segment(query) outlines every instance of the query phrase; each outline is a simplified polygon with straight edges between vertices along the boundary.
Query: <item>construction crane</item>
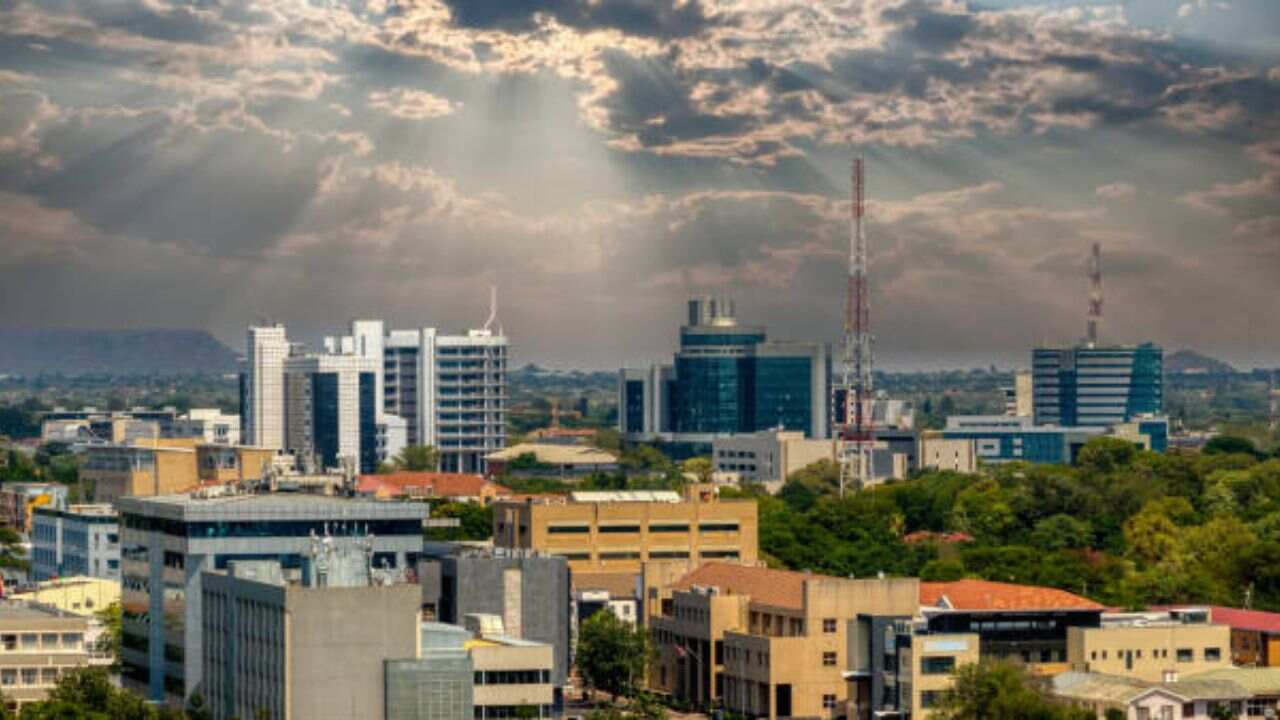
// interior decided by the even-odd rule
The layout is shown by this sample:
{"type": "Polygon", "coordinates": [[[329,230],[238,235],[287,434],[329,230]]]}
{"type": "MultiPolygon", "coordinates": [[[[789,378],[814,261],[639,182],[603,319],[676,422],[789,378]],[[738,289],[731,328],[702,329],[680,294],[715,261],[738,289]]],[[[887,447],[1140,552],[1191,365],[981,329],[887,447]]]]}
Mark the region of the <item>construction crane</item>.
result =
{"type": "Polygon", "coordinates": [[[865,174],[863,157],[853,159],[851,183],[851,232],[843,342],[843,372],[842,381],[843,421],[840,425],[837,446],[840,474],[840,495],[844,497],[847,486],[859,490],[872,483],[872,455],[874,431],[871,409],[872,388],[872,340],[869,308],[867,244],[863,223],[865,212],[865,174]]]}
{"type": "Polygon", "coordinates": [[[1095,242],[1093,245],[1088,267],[1088,276],[1090,280],[1090,289],[1088,301],[1088,311],[1086,344],[1088,348],[1096,348],[1098,343],[1098,330],[1102,319],[1103,299],[1102,274],[1100,244],[1095,242]]]}

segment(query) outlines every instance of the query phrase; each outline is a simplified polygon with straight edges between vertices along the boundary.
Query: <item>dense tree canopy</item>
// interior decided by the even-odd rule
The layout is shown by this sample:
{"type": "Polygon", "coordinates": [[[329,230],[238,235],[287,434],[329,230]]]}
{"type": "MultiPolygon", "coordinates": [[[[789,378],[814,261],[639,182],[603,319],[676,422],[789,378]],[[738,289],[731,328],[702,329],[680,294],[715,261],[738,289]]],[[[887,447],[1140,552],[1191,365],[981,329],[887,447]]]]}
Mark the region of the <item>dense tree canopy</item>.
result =
{"type": "Polygon", "coordinates": [[[619,619],[610,610],[602,609],[582,623],[579,633],[576,654],[577,667],[586,687],[605,691],[615,695],[632,696],[636,694],[650,656],[648,634],[619,619]]]}
{"type": "Polygon", "coordinates": [[[749,489],[727,493],[758,498],[761,552],[772,564],[842,576],[867,576],[879,571],[942,580],[971,577],[1060,587],[1112,605],[1133,606],[1161,602],[1206,602],[1280,609],[1280,459],[1260,459],[1253,453],[1152,453],[1111,438],[1099,438],[1082,448],[1075,466],[1009,464],[984,468],[978,475],[936,470],[839,498],[835,465],[824,461],[794,473],[776,497],[749,489]],[[968,533],[974,540],[947,545],[928,541],[909,544],[903,538],[917,530],[968,533]]]}
{"type": "Polygon", "coordinates": [[[1003,662],[983,662],[960,666],[955,675],[955,683],[952,689],[944,695],[941,706],[932,716],[941,720],[1089,720],[1094,714],[1059,704],[1046,697],[1042,689],[1018,666],[1003,662]]]}

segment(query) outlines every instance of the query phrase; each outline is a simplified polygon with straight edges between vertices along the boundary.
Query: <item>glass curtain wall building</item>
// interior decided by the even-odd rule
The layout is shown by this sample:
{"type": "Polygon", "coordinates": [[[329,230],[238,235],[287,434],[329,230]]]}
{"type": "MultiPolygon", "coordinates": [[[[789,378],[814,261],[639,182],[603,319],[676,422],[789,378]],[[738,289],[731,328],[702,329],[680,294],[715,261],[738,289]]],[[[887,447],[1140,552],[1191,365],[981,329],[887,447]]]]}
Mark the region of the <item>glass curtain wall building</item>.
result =
{"type": "Polygon", "coordinates": [[[656,365],[646,369],[622,369],[619,380],[619,428],[627,440],[706,443],[716,437],[774,429],[798,431],[811,438],[827,438],[830,432],[831,350],[822,343],[768,341],[764,327],[738,324],[731,299],[703,297],[689,301],[688,323],[680,328],[680,344],[672,365],[656,365]]]}
{"type": "Polygon", "coordinates": [[[1036,425],[1057,425],[1071,427],[1097,427],[1129,422],[1139,417],[1158,415],[1163,413],[1163,357],[1161,348],[1150,343],[1135,347],[1103,347],[1035,348],[1032,355],[1033,389],[1033,414],[1036,425]]]}

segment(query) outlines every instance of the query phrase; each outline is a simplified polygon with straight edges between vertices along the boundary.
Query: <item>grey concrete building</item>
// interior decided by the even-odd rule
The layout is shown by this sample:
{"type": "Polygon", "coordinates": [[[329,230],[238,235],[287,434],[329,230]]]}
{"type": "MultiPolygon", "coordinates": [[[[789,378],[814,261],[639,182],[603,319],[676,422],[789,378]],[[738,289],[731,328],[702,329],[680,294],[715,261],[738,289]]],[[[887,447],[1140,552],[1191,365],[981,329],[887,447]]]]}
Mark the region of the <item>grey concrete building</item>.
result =
{"type": "Polygon", "coordinates": [[[285,583],[279,569],[260,578],[245,577],[234,562],[228,574],[204,571],[202,592],[203,676],[202,690],[216,719],[259,717],[260,712],[278,720],[359,720],[388,717],[384,666],[389,662],[419,657],[419,589],[414,585],[305,586],[285,583]]]}
{"type": "Polygon", "coordinates": [[[542,556],[519,551],[497,552],[455,548],[451,551],[437,549],[434,557],[424,559],[419,565],[420,582],[422,586],[424,610],[435,613],[437,619],[445,623],[462,624],[467,615],[480,614],[495,615],[503,619],[504,633],[509,637],[549,644],[553,649],[552,683],[558,687],[566,684],[570,665],[571,621],[571,587],[568,561],[563,557],[542,556]]]}
{"type": "Polygon", "coordinates": [[[225,570],[232,561],[271,560],[281,564],[284,579],[306,583],[314,571],[306,561],[316,537],[370,537],[373,566],[406,573],[422,549],[422,526],[428,512],[426,504],[377,501],[283,493],[273,494],[176,495],[120,498],[123,626],[122,674],[125,685],[156,701],[184,699],[202,686],[203,666],[202,588],[206,570],[225,570]]]}
{"type": "Polygon", "coordinates": [[[72,505],[64,509],[41,507],[34,509],[32,525],[32,579],[38,581],[59,577],[85,576],[116,580],[120,578],[120,550],[118,516],[112,505],[72,505]]]}

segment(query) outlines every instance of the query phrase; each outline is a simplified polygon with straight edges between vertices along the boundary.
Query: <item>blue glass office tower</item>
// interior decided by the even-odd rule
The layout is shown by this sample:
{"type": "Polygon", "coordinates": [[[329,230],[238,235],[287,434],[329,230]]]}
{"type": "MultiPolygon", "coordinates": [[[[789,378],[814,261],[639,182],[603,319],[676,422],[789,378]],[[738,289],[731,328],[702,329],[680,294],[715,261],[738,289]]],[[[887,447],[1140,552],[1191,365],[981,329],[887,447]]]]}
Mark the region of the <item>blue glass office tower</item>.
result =
{"type": "Polygon", "coordinates": [[[1163,361],[1161,348],[1150,343],[1135,347],[1100,347],[1034,348],[1032,358],[1033,388],[1033,412],[1035,424],[1074,427],[1090,427],[1109,426],[1163,413],[1163,361]]]}
{"type": "Polygon", "coordinates": [[[680,329],[680,346],[671,366],[660,365],[647,369],[623,369],[619,384],[619,429],[628,440],[659,440],[677,442],[708,442],[712,437],[779,428],[804,432],[809,438],[829,437],[830,425],[831,352],[827,344],[767,341],[764,327],[738,325],[731,299],[698,298],[690,301],[688,323],[680,329]]]}

